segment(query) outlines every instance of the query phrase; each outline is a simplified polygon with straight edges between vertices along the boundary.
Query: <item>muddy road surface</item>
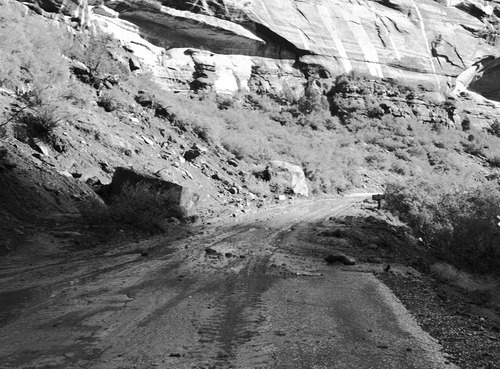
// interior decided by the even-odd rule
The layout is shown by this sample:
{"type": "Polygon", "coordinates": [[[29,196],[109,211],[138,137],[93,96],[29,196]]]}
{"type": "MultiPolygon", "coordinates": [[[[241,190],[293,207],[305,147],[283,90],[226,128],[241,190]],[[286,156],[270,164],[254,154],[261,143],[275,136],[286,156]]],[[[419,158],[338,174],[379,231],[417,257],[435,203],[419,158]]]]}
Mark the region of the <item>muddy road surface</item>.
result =
{"type": "Polygon", "coordinates": [[[327,265],[323,259],[331,251],[328,244],[318,244],[304,236],[312,225],[327,218],[356,213],[364,197],[346,197],[298,202],[255,213],[217,221],[194,230],[190,236],[171,241],[160,237],[95,254],[81,253],[71,258],[30,265],[22,262],[3,261],[0,272],[0,368],[349,368],[363,369],[454,368],[441,355],[440,346],[421,329],[387,287],[370,272],[382,265],[327,265]]]}

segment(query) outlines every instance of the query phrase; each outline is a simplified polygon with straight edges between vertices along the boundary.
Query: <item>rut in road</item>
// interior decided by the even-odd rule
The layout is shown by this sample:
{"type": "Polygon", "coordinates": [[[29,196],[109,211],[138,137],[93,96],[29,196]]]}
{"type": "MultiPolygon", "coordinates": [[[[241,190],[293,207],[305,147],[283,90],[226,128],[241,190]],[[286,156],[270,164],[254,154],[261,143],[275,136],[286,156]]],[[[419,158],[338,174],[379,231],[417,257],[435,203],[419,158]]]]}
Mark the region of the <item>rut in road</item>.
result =
{"type": "MultiPolygon", "coordinates": [[[[239,274],[227,279],[214,288],[213,292],[220,296],[220,303],[215,308],[215,314],[201,324],[199,341],[200,347],[192,353],[194,359],[202,363],[208,362],[216,367],[228,367],[236,358],[240,347],[258,333],[258,329],[266,319],[262,311],[262,293],[271,286],[275,278],[266,274],[269,256],[258,257],[246,266],[239,274]],[[214,342],[217,346],[214,352],[214,342]]],[[[247,359],[253,366],[269,364],[270,357],[262,350],[271,343],[261,342],[259,346],[252,348],[251,352],[246,353],[247,359]]]]}
{"type": "MultiPolygon", "coordinates": [[[[250,258],[244,261],[244,268],[237,268],[238,272],[229,274],[222,280],[216,280],[208,289],[217,296],[218,304],[212,308],[215,312],[207,320],[195,322],[200,327],[198,332],[200,336],[199,341],[200,347],[186,355],[186,365],[193,360],[201,367],[231,367],[238,362],[243,362],[245,367],[258,368],[269,368],[275,366],[272,340],[260,337],[249,345],[244,345],[260,335],[260,331],[268,319],[269,313],[263,301],[263,294],[280,278],[271,262],[273,256],[294,239],[292,229],[305,221],[314,221],[325,217],[325,212],[332,216],[351,206],[359,200],[351,198],[332,204],[331,200],[319,202],[313,205],[305,203],[292,209],[287,209],[284,217],[279,208],[270,210],[267,221],[259,223],[242,221],[237,225],[224,229],[219,229],[217,240],[211,243],[212,247],[223,245],[234,248],[249,250],[257,252],[250,258]]],[[[280,335],[281,331],[272,334],[280,335]]],[[[266,218],[261,216],[260,220],[266,218]]]]}

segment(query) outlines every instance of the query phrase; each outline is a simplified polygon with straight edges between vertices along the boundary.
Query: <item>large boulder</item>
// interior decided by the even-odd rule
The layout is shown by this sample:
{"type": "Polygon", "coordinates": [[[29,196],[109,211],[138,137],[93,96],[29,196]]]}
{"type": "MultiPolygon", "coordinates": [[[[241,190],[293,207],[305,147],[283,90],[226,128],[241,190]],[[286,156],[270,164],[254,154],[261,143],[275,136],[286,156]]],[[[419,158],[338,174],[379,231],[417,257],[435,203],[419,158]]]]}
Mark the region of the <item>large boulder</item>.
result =
{"type": "Polygon", "coordinates": [[[171,182],[143,173],[138,172],[132,169],[121,167],[116,168],[108,192],[110,196],[121,194],[123,190],[126,186],[133,186],[142,183],[146,184],[158,191],[168,194],[168,197],[171,202],[164,205],[169,207],[178,208],[181,214],[187,216],[195,215],[195,207],[200,196],[187,187],[171,182]]]}
{"type": "Polygon", "coordinates": [[[270,172],[270,179],[274,182],[279,182],[284,183],[292,190],[294,194],[304,196],[308,196],[309,192],[308,186],[306,180],[304,173],[301,167],[282,161],[274,160],[276,161],[271,161],[266,171],[270,172]]]}

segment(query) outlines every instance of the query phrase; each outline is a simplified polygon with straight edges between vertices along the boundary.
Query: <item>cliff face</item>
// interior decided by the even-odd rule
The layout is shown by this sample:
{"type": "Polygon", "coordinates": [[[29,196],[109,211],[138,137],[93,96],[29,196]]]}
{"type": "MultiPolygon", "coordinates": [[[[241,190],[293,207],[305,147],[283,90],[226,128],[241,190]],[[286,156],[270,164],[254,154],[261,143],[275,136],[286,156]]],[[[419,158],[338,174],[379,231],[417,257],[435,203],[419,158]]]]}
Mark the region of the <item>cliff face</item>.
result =
{"type": "MultiPolygon", "coordinates": [[[[122,40],[165,85],[178,88],[187,88],[198,85],[213,85],[218,91],[229,92],[250,87],[277,93],[284,89],[297,94],[301,93],[301,84],[309,75],[326,78],[353,71],[446,90],[455,85],[455,78],[471,67],[481,70],[481,77],[495,74],[487,69],[497,52],[496,42],[498,3],[478,0],[249,0],[201,0],[185,1],[163,0],[106,0],[99,7],[84,0],[30,0],[46,11],[59,11],[88,26],[93,22],[122,40]]],[[[474,84],[475,91],[482,93],[483,87],[492,96],[490,80],[484,79],[474,84]]],[[[471,79],[463,78],[467,87],[478,76],[471,79]]]]}

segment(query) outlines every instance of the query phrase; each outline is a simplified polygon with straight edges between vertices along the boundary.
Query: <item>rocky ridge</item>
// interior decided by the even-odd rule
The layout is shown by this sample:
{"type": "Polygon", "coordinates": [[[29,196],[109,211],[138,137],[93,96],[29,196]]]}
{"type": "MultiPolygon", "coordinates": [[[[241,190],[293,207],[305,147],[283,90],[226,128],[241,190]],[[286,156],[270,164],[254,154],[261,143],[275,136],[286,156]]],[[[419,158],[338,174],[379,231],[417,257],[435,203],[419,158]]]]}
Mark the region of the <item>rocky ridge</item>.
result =
{"type": "Polygon", "coordinates": [[[395,78],[415,85],[421,84],[445,91],[455,89],[458,76],[458,92],[470,85],[473,90],[493,98],[491,72],[496,67],[497,22],[498,2],[473,0],[421,1],[408,0],[378,1],[272,1],[256,0],[241,2],[228,0],[183,2],[173,1],[130,1],[114,0],[101,3],[84,0],[77,1],[31,0],[24,3],[44,14],[61,13],[72,26],[79,29],[96,26],[120,39],[142,62],[144,68],[152,70],[158,80],[170,88],[187,89],[194,86],[211,86],[218,91],[231,93],[239,90],[256,89],[273,93],[291,92],[300,96],[302,83],[309,77],[326,78],[353,71],[383,78],[395,78]]]}

